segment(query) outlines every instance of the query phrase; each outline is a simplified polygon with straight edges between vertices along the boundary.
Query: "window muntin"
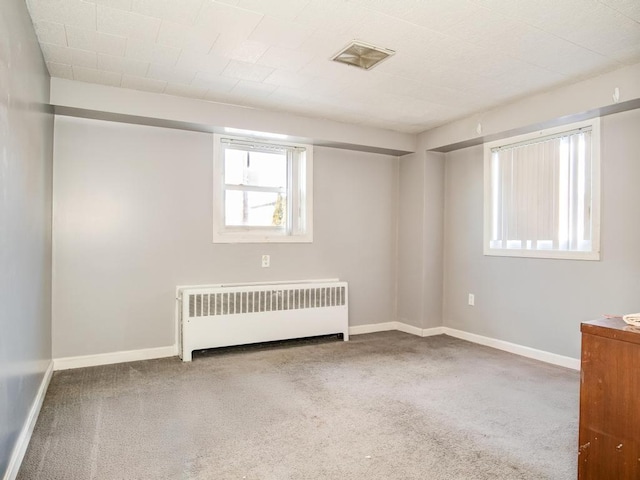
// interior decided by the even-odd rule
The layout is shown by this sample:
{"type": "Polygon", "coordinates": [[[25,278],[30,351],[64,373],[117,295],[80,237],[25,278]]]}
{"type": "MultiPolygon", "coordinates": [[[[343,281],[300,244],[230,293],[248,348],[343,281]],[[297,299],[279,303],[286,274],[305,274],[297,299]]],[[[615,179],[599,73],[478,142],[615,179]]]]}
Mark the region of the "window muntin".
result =
{"type": "Polygon", "coordinates": [[[312,242],[311,224],[312,149],[310,145],[279,143],[236,137],[214,135],[214,174],[215,178],[214,193],[214,242],[228,243],[243,242],[312,242]]]}
{"type": "Polygon", "coordinates": [[[485,225],[484,254],[492,255],[598,260],[599,256],[599,119],[485,144],[485,225]]]}

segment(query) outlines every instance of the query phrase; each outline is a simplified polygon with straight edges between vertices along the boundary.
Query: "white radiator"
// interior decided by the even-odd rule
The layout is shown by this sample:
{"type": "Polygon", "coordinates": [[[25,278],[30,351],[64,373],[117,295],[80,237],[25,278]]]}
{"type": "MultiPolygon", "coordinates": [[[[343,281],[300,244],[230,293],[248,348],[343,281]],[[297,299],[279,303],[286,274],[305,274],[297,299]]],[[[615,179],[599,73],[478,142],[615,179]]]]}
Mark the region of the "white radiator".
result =
{"type": "Polygon", "coordinates": [[[193,350],[342,333],[344,340],[348,340],[348,283],[336,281],[307,282],[217,286],[177,287],[177,306],[179,333],[179,352],[183,361],[191,361],[193,350]]]}

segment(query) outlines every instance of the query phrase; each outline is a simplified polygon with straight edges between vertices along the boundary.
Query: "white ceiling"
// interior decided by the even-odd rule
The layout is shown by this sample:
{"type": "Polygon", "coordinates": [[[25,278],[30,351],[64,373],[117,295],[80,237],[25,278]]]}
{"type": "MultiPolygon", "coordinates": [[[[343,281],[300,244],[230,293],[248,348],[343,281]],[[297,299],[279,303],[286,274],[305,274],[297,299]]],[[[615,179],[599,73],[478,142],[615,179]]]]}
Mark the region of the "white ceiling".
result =
{"type": "Polygon", "coordinates": [[[640,0],[137,0],[26,0],[51,75],[81,81],[289,112],[412,133],[421,131],[520,97],[640,62],[640,0]],[[354,38],[394,50],[398,53],[369,72],[333,62],[329,59],[354,38]]]}

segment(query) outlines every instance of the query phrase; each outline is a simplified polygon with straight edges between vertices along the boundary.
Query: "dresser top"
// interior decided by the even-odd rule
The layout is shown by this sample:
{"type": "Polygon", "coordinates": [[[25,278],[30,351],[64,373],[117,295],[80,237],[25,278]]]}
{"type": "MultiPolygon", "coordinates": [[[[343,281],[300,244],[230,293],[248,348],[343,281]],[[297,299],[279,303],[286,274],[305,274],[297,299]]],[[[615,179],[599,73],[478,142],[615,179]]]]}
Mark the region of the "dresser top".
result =
{"type": "Polygon", "coordinates": [[[604,318],[590,321],[582,322],[581,327],[581,333],[593,335],[639,344],[640,344],[640,327],[637,327],[626,324],[621,318],[604,318]]]}

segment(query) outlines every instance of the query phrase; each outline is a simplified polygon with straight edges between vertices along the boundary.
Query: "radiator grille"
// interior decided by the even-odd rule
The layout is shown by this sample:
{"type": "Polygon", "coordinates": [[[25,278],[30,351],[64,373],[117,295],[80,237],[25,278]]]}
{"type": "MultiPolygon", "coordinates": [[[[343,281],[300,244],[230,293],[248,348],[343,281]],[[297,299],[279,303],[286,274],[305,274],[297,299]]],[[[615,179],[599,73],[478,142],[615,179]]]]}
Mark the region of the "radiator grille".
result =
{"type": "Polygon", "coordinates": [[[282,289],[245,291],[193,294],[188,294],[189,317],[196,317],[251,313],[342,306],[346,303],[345,287],[320,287],[316,288],[282,289]]]}

